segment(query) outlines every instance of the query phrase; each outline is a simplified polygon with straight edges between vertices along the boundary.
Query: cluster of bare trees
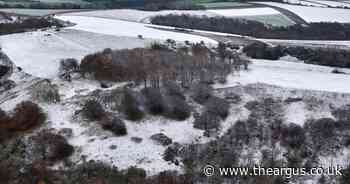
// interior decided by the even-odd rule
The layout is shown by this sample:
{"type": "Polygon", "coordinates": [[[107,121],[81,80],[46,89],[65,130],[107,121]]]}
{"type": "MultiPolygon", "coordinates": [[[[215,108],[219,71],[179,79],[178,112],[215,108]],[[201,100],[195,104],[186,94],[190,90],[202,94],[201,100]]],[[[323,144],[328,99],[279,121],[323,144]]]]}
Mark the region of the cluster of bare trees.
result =
{"type": "Polygon", "coordinates": [[[225,44],[220,44],[216,49],[210,49],[203,44],[194,44],[189,47],[183,47],[175,49],[169,49],[162,47],[142,48],[118,50],[105,49],[105,51],[86,56],[82,61],[80,65],[80,69],[83,75],[92,77],[98,80],[113,81],[117,82],[126,81],[132,81],[136,84],[142,84],[146,87],[160,88],[162,81],[179,81],[183,87],[187,87],[193,83],[199,81],[208,83],[212,83],[216,80],[225,81],[226,76],[234,70],[240,70],[242,65],[246,69],[250,60],[243,59],[237,52],[226,49],[225,44]]]}

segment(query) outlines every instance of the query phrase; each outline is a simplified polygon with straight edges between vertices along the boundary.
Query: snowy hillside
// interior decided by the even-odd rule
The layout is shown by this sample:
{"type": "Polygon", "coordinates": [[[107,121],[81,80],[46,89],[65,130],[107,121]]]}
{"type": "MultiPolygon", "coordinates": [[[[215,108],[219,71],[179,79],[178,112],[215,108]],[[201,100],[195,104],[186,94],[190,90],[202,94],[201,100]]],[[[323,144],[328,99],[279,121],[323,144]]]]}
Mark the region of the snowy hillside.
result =
{"type": "MultiPolygon", "coordinates": [[[[54,18],[72,23],[63,28],[53,26],[42,29],[0,36],[0,159],[0,184],[25,184],[29,183],[46,184],[167,184],[244,183],[280,184],[288,182],[292,184],[322,184],[326,183],[347,184],[347,176],[292,176],[290,181],[284,176],[253,177],[237,176],[233,179],[220,176],[207,177],[203,175],[203,167],[207,164],[212,164],[216,167],[250,167],[255,164],[264,167],[293,168],[330,167],[336,164],[350,170],[347,164],[350,157],[350,61],[350,41],[338,41],[259,39],[237,35],[199,30],[181,30],[147,23],[151,16],[187,13],[200,16],[251,17],[285,16],[272,7],[255,7],[255,8],[184,11],[175,10],[152,12],[126,9],[57,14],[54,18]],[[311,57],[313,63],[321,65],[306,64],[311,57]],[[334,60],[343,68],[335,68],[334,60]],[[251,58],[269,58],[270,60],[251,58]]],[[[288,9],[309,22],[331,21],[350,22],[350,10],[334,8],[298,6],[271,2],[263,2],[269,5],[288,9]]]]}

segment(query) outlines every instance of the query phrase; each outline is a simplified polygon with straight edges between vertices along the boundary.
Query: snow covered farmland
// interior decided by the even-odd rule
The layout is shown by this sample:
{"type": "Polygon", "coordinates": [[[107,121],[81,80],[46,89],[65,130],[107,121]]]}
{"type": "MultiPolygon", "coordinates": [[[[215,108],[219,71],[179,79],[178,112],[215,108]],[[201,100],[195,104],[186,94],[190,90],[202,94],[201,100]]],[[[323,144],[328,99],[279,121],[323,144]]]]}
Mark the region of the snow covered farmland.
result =
{"type": "Polygon", "coordinates": [[[344,85],[350,83],[350,75],[344,74],[334,74],[330,72],[335,68],[294,62],[288,62],[289,58],[282,59],[278,61],[258,60],[253,60],[250,71],[243,71],[237,74],[233,74],[228,77],[228,83],[224,85],[217,84],[215,87],[217,88],[221,88],[243,84],[241,85],[256,83],[263,83],[285,87],[301,89],[335,92],[346,93],[350,93],[350,85],[344,85]]]}
{"type": "Polygon", "coordinates": [[[168,10],[151,12],[149,11],[133,10],[129,9],[107,10],[92,11],[82,12],[77,12],[65,14],[66,15],[70,15],[83,16],[105,18],[132,21],[138,22],[149,23],[150,18],[158,15],[179,14],[187,14],[195,16],[207,16],[209,17],[222,16],[252,20],[258,21],[260,22],[277,26],[284,26],[293,25],[294,23],[292,20],[278,11],[272,8],[264,7],[260,8],[244,8],[222,9],[196,10],[168,10]]]}
{"type": "Polygon", "coordinates": [[[28,73],[38,77],[49,78],[53,78],[57,77],[59,62],[60,59],[69,58],[75,58],[79,60],[84,56],[88,54],[102,50],[106,48],[119,49],[128,48],[143,47],[151,43],[152,40],[145,40],[127,37],[119,37],[113,36],[68,29],[57,32],[53,31],[41,31],[22,33],[0,36],[0,44],[3,50],[11,59],[14,63],[28,73]]]}
{"type": "Polygon", "coordinates": [[[254,8],[236,9],[218,9],[208,10],[206,11],[210,12],[227,17],[245,16],[249,16],[266,15],[271,15],[280,14],[280,12],[272,8],[266,7],[262,7],[264,8],[254,8]]]}
{"type": "Polygon", "coordinates": [[[297,0],[285,0],[284,2],[292,4],[301,5],[308,6],[323,7],[327,7],[326,5],[314,2],[309,1],[297,0]]]}
{"type": "Polygon", "coordinates": [[[311,7],[310,7],[294,5],[290,5],[281,3],[271,2],[258,2],[256,3],[263,4],[283,8],[293,12],[308,22],[330,22],[349,23],[350,21],[350,9],[332,8],[311,7]]]}
{"type": "Polygon", "coordinates": [[[323,6],[329,7],[344,8],[349,8],[350,6],[350,4],[345,2],[338,1],[326,0],[311,0],[311,2],[314,2],[320,4],[320,6],[325,5],[323,6]]]}
{"type": "Polygon", "coordinates": [[[47,78],[54,78],[57,76],[59,60],[65,58],[75,58],[79,60],[84,56],[88,54],[100,51],[106,48],[119,49],[127,48],[144,47],[149,45],[155,41],[163,41],[167,39],[173,39],[179,42],[189,41],[192,42],[198,42],[203,41],[210,44],[216,44],[217,42],[208,38],[194,35],[161,30],[147,27],[147,24],[91,17],[71,16],[59,16],[60,19],[67,20],[77,24],[75,26],[66,28],[58,32],[51,30],[22,33],[0,36],[0,44],[4,52],[14,61],[16,65],[21,67],[27,72],[35,76],[47,78]],[[143,38],[137,38],[140,34],[143,38]]]}
{"type": "Polygon", "coordinates": [[[171,39],[182,42],[186,41],[195,42],[200,42],[202,41],[211,44],[216,44],[217,42],[211,39],[204,37],[189,34],[160,30],[147,27],[147,24],[117,20],[102,18],[91,17],[77,16],[57,16],[57,18],[62,20],[71,22],[77,24],[69,29],[73,29],[103,34],[118,36],[138,37],[139,35],[145,38],[164,40],[171,39]]]}

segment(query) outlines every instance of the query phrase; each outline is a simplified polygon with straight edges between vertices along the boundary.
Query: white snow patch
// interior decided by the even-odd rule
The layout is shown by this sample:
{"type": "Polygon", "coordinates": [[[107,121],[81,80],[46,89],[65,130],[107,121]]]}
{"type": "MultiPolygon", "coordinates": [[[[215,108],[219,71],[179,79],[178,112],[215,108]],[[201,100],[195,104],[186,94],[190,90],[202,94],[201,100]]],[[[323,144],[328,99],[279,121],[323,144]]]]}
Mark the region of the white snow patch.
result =
{"type": "Polygon", "coordinates": [[[332,8],[312,7],[303,6],[284,4],[285,3],[267,2],[255,2],[257,3],[269,5],[278,7],[286,9],[298,15],[306,21],[309,22],[332,22],[349,23],[350,21],[350,10],[346,9],[338,8],[332,8]]]}
{"type": "Polygon", "coordinates": [[[297,124],[301,126],[304,124],[307,118],[306,117],[306,111],[305,104],[302,102],[299,102],[295,103],[290,103],[292,104],[288,105],[286,111],[285,109],[285,114],[286,122],[288,123],[292,123],[297,124]]]}
{"type": "Polygon", "coordinates": [[[288,62],[280,60],[275,61],[263,60],[253,60],[253,62],[250,66],[250,70],[246,71],[242,71],[238,74],[228,76],[227,80],[228,80],[227,84],[217,84],[213,86],[216,88],[222,88],[231,86],[235,86],[241,84],[263,83],[285,87],[301,89],[317,90],[322,91],[339,92],[350,93],[350,86],[345,84],[350,83],[350,75],[338,74],[332,74],[333,67],[329,67],[307,64],[302,63],[288,62]]]}
{"type": "Polygon", "coordinates": [[[324,168],[329,168],[333,167],[334,168],[336,166],[346,168],[350,163],[349,164],[350,158],[350,150],[347,148],[343,148],[343,149],[339,151],[336,155],[326,156],[321,156],[319,157],[320,161],[320,165],[324,168]]]}
{"type": "Polygon", "coordinates": [[[142,35],[143,38],[148,38],[162,40],[172,39],[178,41],[182,41],[199,42],[203,41],[210,44],[216,44],[217,42],[211,39],[205,37],[188,34],[154,29],[147,26],[147,24],[117,20],[102,18],[91,17],[77,16],[56,16],[56,18],[66,21],[72,22],[77,24],[69,29],[81,30],[96,33],[111,35],[117,36],[138,37],[138,35],[142,35]]]}
{"type": "Polygon", "coordinates": [[[75,58],[79,61],[86,55],[101,51],[106,48],[119,49],[128,48],[143,47],[152,41],[126,37],[118,37],[109,35],[105,35],[75,30],[64,30],[57,32],[49,30],[47,31],[40,31],[30,32],[0,36],[0,44],[3,50],[15,64],[15,65],[20,67],[26,72],[35,76],[45,78],[53,78],[57,77],[60,59],[67,58],[75,58]]]}
{"type": "Polygon", "coordinates": [[[111,10],[101,10],[93,11],[79,12],[67,13],[63,15],[70,16],[79,16],[94,17],[112,19],[129,21],[136,22],[140,22],[149,23],[149,19],[152,17],[160,15],[177,14],[181,15],[182,14],[192,15],[197,16],[216,16],[219,14],[212,13],[208,11],[202,10],[174,10],[152,11],[146,11],[130,9],[115,9],[111,10]]]}
{"type": "Polygon", "coordinates": [[[340,1],[322,0],[310,0],[313,2],[323,4],[330,7],[346,8],[350,7],[350,4],[349,3],[345,3],[340,1]]]}
{"type": "Polygon", "coordinates": [[[326,7],[328,6],[319,3],[315,3],[307,1],[297,0],[285,0],[284,2],[292,4],[300,5],[309,6],[322,7],[326,7]]]}
{"type": "Polygon", "coordinates": [[[49,121],[51,122],[50,127],[58,130],[65,128],[71,128],[73,131],[73,137],[69,139],[69,143],[76,147],[75,155],[72,156],[73,161],[78,163],[82,161],[81,155],[85,157],[86,161],[92,160],[99,161],[118,167],[120,169],[125,169],[132,166],[136,166],[145,169],[150,176],[165,170],[177,170],[181,172],[182,167],[164,161],[163,156],[166,147],[159,145],[149,138],[150,136],[157,133],[163,133],[174,140],[172,142],[177,142],[182,144],[207,141],[206,138],[202,137],[203,131],[193,128],[192,122],[193,118],[181,122],[168,120],[163,118],[153,117],[141,122],[137,122],[125,121],[128,132],[127,136],[116,137],[109,132],[101,130],[98,124],[90,121],[90,125],[72,120],[73,113],[80,107],[68,104],[64,106],[60,105],[44,105],[43,107],[47,109],[49,121]],[[131,137],[138,137],[143,139],[141,143],[136,143],[131,140],[131,137]],[[112,145],[116,146],[116,149],[110,149],[112,145]]]}
{"type": "Polygon", "coordinates": [[[300,46],[300,45],[305,46],[309,46],[331,48],[337,48],[350,49],[350,41],[328,40],[292,40],[274,39],[257,39],[257,40],[265,42],[274,44],[275,45],[279,45],[284,44],[300,46]]]}
{"type": "Polygon", "coordinates": [[[211,12],[220,15],[228,17],[245,16],[252,16],[265,15],[269,15],[280,14],[280,12],[272,8],[266,7],[262,7],[264,8],[253,8],[235,9],[218,9],[208,10],[208,12],[211,12]]]}

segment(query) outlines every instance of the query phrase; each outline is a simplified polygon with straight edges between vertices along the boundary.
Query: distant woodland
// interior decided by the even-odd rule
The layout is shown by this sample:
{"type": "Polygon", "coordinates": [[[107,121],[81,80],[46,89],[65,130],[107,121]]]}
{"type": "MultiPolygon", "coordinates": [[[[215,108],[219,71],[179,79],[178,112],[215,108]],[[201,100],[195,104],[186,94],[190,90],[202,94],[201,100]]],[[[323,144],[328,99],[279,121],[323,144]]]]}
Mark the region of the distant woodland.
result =
{"type": "Polygon", "coordinates": [[[311,23],[308,25],[301,25],[297,24],[289,27],[275,27],[255,21],[246,20],[222,17],[210,17],[204,16],[202,17],[186,15],[178,15],[170,14],[172,15],[158,16],[155,17],[150,21],[155,24],[178,27],[192,29],[196,29],[219,32],[229,33],[257,37],[257,38],[278,39],[308,40],[350,40],[350,24],[332,23],[311,23]]]}

